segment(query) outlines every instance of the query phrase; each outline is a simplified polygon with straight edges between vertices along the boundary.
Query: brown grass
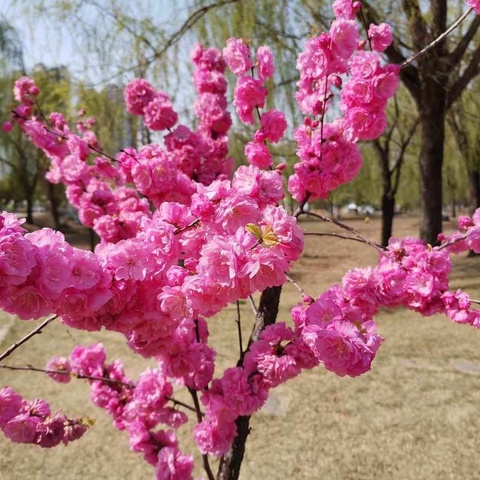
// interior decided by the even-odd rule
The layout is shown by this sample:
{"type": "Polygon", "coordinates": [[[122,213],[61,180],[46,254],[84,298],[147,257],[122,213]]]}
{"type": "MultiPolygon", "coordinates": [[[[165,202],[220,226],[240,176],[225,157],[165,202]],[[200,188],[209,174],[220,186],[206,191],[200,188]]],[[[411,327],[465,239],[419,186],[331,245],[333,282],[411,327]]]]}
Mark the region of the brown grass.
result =
{"type": "MultiPolygon", "coordinates": [[[[407,310],[383,311],[377,319],[381,333],[386,339],[370,372],[359,378],[340,378],[320,368],[302,375],[273,391],[267,405],[254,417],[241,479],[246,480],[316,479],[335,480],[480,479],[480,458],[477,453],[480,424],[480,367],[479,332],[470,327],[450,324],[445,317],[424,318],[407,310]]],[[[104,413],[88,403],[88,386],[79,380],[63,387],[40,374],[0,371],[0,385],[9,384],[27,397],[45,396],[57,408],[62,408],[70,415],[89,415],[98,421],[83,439],[68,446],[45,450],[29,445],[15,445],[0,437],[0,480],[154,479],[153,471],[141,458],[129,451],[127,435],[117,433],[104,413]]],[[[317,295],[331,283],[339,281],[347,268],[375,263],[376,255],[374,249],[358,243],[327,237],[308,237],[305,255],[294,268],[292,276],[310,295],[317,295]]],[[[52,354],[68,354],[75,344],[102,340],[111,359],[125,359],[128,373],[133,377],[149,363],[132,355],[125,346],[122,337],[112,334],[91,334],[72,330],[56,323],[8,358],[8,363],[43,365],[52,354]]],[[[218,346],[218,366],[224,369],[236,360],[238,343],[235,330],[236,309],[231,307],[209,321],[214,344],[218,346]]],[[[480,297],[479,278],[480,258],[455,258],[455,269],[452,278],[454,288],[463,287],[475,297],[480,297]]],[[[36,323],[16,321],[0,344],[1,351],[34,327],[36,323]]],[[[289,284],[283,288],[281,319],[288,320],[288,309],[299,301],[299,293],[289,284]]],[[[398,217],[395,226],[397,236],[414,235],[419,228],[416,218],[398,217]]],[[[379,239],[379,219],[370,222],[350,221],[351,225],[373,240],[379,239]]],[[[252,323],[250,307],[245,303],[242,307],[244,335],[248,335],[252,323]]],[[[335,231],[332,226],[303,221],[302,226],[308,231],[335,231]]],[[[180,435],[186,451],[194,451],[186,430],[180,435]]]]}

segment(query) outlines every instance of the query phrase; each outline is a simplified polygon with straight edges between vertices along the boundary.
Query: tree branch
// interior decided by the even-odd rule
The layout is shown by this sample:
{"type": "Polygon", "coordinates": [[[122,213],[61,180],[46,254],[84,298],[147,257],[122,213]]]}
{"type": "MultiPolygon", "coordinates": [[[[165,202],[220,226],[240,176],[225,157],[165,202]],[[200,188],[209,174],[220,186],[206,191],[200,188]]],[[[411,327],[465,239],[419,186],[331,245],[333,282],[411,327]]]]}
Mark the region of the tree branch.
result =
{"type": "Polygon", "coordinates": [[[458,99],[471,80],[480,73],[480,44],[475,51],[468,66],[464,71],[462,76],[451,86],[447,93],[447,97],[446,101],[447,109],[449,109],[454,102],[458,99]]]}
{"type": "Polygon", "coordinates": [[[38,334],[41,334],[43,329],[47,326],[54,320],[59,317],[57,315],[53,315],[40,324],[39,326],[29,333],[19,341],[15,343],[4,352],[0,356],[0,361],[6,358],[18,348],[29,340],[29,339],[38,334]]]}
{"type": "Polygon", "coordinates": [[[466,12],[460,17],[447,29],[441,34],[426,46],[412,56],[410,57],[401,64],[402,69],[408,66],[433,48],[445,39],[451,32],[457,28],[468,15],[472,10],[471,8],[470,10],[466,12]]]}
{"type": "Polygon", "coordinates": [[[449,65],[451,70],[454,69],[461,60],[470,43],[480,26],[480,15],[476,15],[469,27],[467,31],[459,42],[455,48],[450,54],[447,59],[449,65]]]}
{"type": "MultiPolygon", "coordinates": [[[[199,402],[198,395],[196,389],[188,388],[189,392],[191,395],[194,402],[197,418],[198,424],[203,420],[199,402]]],[[[210,466],[209,462],[208,455],[204,454],[202,456],[204,468],[209,480],[216,480],[210,466]]]]}
{"type": "Polygon", "coordinates": [[[146,63],[149,64],[158,59],[171,47],[177,43],[186,32],[190,29],[209,11],[215,8],[219,8],[229,4],[235,3],[240,0],[224,0],[226,1],[213,3],[200,8],[193,12],[183,24],[168,40],[162,48],[146,59],[146,63]]]}
{"type": "MultiPolygon", "coordinates": [[[[421,103],[420,81],[418,69],[411,64],[401,69],[400,74],[401,79],[418,105],[421,103]]],[[[389,46],[385,52],[390,62],[396,64],[401,64],[405,62],[406,58],[403,53],[398,41],[396,41],[389,46]]],[[[381,22],[381,17],[368,1],[362,1],[362,8],[367,22],[378,24],[381,22]]]]}

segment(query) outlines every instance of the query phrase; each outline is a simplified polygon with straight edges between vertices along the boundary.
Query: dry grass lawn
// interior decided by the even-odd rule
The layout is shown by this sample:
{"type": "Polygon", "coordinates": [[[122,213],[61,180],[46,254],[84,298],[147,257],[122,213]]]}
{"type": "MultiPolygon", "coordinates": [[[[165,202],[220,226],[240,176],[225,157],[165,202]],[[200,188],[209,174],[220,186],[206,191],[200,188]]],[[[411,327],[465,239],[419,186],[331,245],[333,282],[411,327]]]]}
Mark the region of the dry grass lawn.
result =
{"type": "MultiPolygon", "coordinates": [[[[381,480],[480,479],[480,457],[477,450],[480,437],[480,332],[470,327],[451,324],[445,317],[424,318],[405,310],[383,312],[377,319],[381,333],[386,339],[373,365],[372,371],[359,378],[340,378],[320,368],[302,375],[273,391],[267,404],[254,418],[241,478],[245,480],[381,480]]],[[[0,480],[85,480],[148,479],[154,477],[151,467],[128,449],[128,438],[114,430],[108,417],[89,403],[87,385],[80,380],[63,387],[40,374],[0,370],[0,385],[9,384],[28,398],[41,396],[50,400],[54,408],[62,408],[70,415],[88,415],[96,419],[96,424],[83,439],[68,446],[45,450],[29,445],[14,445],[2,437],[0,441],[0,480]]],[[[317,295],[331,283],[339,281],[346,269],[375,263],[376,255],[373,249],[362,244],[326,237],[308,237],[305,255],[291,274],[310,295],[317,295]]],[[[59,323],[53,325],[7,359],[9,364],[42,366],[52,354],[66,355],[77,344],[102,340],[111,359],[125,359],[128,373],[133,377],[149,364],[128,351],[121,336],[113,334],[89,334],[68,329],[59,323]]],[[[210,321],[213,342],[218,348],[218,366],[223,369],[235,362],[237,353],[235,329],[236,309],[232,307],[210,321]]],[[[455,259],[455,270],[452,276],[454,288],[463,287],[475,298],[480,298],[480,258],[468,258],[464,255],[455,259]]],[[[0,318],[0,336],[3,326],[6,333],[0,344],[1,352],[36,326],[34,322],[16,322],[11,325],[7,316],[0,318]]],[[[396,236],[415,235],[418,230],[418,219],[400,216],[395,223],[396,236]]],[[[289,283],[283,290],[281,319],[288,320],[288,309],[300,300],[298,293],[289,283]]],[[[374,241],[379,238],[380,219],[373,219],[369,224],[356,220],[349,223],[374,241]]],[[[249,332],[252,321],[250,307],[244,303],[242,312],[245,337],[249,332]]],[[[303,221],[302,225],[308,231],[334,231],[332,226],[303,221]]],[[[186,430],[181,435],[186,451],[194,451],[186,430]]]]}

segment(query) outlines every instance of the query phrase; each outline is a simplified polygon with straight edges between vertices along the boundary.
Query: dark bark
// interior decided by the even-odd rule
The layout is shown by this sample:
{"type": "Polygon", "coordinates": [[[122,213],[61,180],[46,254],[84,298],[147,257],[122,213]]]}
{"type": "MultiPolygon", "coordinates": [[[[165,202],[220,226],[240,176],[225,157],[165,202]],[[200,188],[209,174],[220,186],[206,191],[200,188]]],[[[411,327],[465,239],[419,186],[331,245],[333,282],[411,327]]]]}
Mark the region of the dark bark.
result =
{"type": "Polygon", "coordinates": [[[29,189],[28,188],[25,192],[25,198],[27,206],[26,209],[26,219],[27,223],[32,224],[34,224],[33,211],[33,193],[34,192],[29,189]]]}
{"type": "Polygon", "coordinates": [[[480,207],[480,172],[477,170],[472,170],[469,175],[471,196],[471,204],[473,211],[480,207]]]}
{"type": "Polygon", "coordinates": [[[382,229],[381,238],[382,246],[387,246],[389,240],[392,236],[395,205],[395,197],[389,194],[389,192],[385,192],[382,196],[382,229]]]}
{"type": "Polygon", "coordinates": [[[438,235],[442,230],[442,208],[443,204],[442,181],[442,169],[444,154],[446,99],[445,87],[436,79],[424,72],[423,95],[426,100],[420,111],[420,121],[421,149],[419,161],[420,171],[420,237],[428,243],[432,245],[436,244],[438,235]]]}
{"type": "MultiPolygon", "coordinates": [[[[240,473],[241,464],[245,453],[246,440],[250,432],[250,425],[249,427],[250,416],[241,416],[236,419],[237,433],[229,453],[222,456],[217,474],[217,480],[238,480],[240,473]]],[[[262,292],[254,329],[251,335],[247,349],[257,340],[262,330],[267,326],[275,323],[278,314],[279,304],[282,286],[268,288],[262,292]]],[[[238,363],[240,367],[242,363],[241,359],[238,363]]]]}
{"type": "MultiPolygon", "coordinates": [[[[438,43],[425,54],[400,71],[400,78],[415,100],[420,116],[421,142],[421,151],[419,160],[420,170],[420,237],[431,244],[436,244],[438,235],[442,230],[442,170],[444,151],[445,125],[445,114],[469,83],[480,71],[480,47],[475,48],[467,66],[461,65],[469,46],[480,26],[479,18],[474,18],[464,35],[452,52],[448,52],[445,39],[438,43]]],[[[431,42],[447,28],[447,0],[430,0],[430,21],[422,13],[419,0],[402,0],[402,7],[408,21],[408,30],[413,47],[417,52],[431,42]]],[[[403,63],[404,56],[397,42],[385,52],[392,63],[403,63]]],[[[381,17],[365,0],[362,4],[369,23],[381,17]]]]}
{"type": "Polygon", "coordinates": [[[217,475],[217,480],[236,480],[239,478],[241,465],[245,452],[246,441],[250,431],[249,422],[251,417],[247,416],[237,417],[236,423],[237,427],[237,434],[229,452],[221,458],[219,469],[217,475]]]}
{"type": "Polygon", "coordinates": [[[60,230],[61,228],[58,201],[55,190],[55,185],[47,181],[47,195],[49,200],[51,216],[52,216],[54,228],[56,230],[60,230]]]}

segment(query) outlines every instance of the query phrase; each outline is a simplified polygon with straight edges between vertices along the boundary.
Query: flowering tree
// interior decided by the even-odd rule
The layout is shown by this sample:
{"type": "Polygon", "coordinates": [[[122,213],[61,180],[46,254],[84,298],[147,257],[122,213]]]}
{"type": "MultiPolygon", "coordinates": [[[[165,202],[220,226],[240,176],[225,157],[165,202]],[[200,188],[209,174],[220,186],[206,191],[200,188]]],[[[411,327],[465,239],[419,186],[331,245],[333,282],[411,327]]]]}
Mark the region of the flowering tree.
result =
{"type": "MultiPolygon", "coordinates": [[[[93,253],[69,246],[61,233],[46,229],[27,234],[15,216],[5,212],[0,217],[0,306],[25,321],[53,314],[26,337],[0,355],[0,362],[57,317],[68,326],[89,331],[105,329],[122,333],[133,352],[156,361],[156,368],[147,368],[136,381],[126,377],[121,361],[107,362],[103,345],[77,346],[68,357],[52,357],[43,371],[54,380],[66,383],[73,377],[89,380],[93,403],[111,414],[115,427],[128,433],[131,447],[155,468],[156,479],[192,479],[193,458],[180,450],[175,431],[187,422],[190,409],[196,422],[193,431],[208,479],[238,479],[252,415],[264,405],[271,389],[307,370],[321,365],[340,376],[358,376],[368,371],[382,341],[373,318],[380,307],[404,306],[425,316],[442,312],[456,322],[480,326],[480,312],[472,309],[468,293],[449,291],[450,254],[468,249],[480,252],[480,213],[459,219],[459,231],[434,248],[417,239],[392,239],[385,250],[349,229],[352,238],[369,244],[379,252],[376,267],[347,271],[340,285],[333,285],[314,300],[297,285],[301,301],[291,310],[292,325],[277,320],[282,285],[290,279],[287,272],[303,251],[303,232],[296,220],[302,215],[330,220],[305,209],[306,202],[321,198],[356,176],[362,164],[358,141],[376,139],[386,129],[386,104],[398,86],[399,66],[382,64],[381,55],[393,39],[388,25],[369,25],[367,39],[362,41],[355,18],[361,2],[337,0],[333,4],[335,19],[329,31],[308,39],[296,65],[300,72],[296,99],[305,121],[294,129],[298,159],[287,188],[299,205],[292,216],[280,205],[285,193],[283,178],[284,164],[274,164],[268,145],[281,141],[288,127],[284,114],[275,109],[265,111],[266,82],[274,73],[273,56],[267,46],[253,50],[243,41],[232,37],[222,51],[197,45],[191,57],[195,67],[194,84],[199,94],[194,109],[199,124],[194,130],[178,123],[178,117],[168,95],[141,79],[133,80],[124,91],[128,112],[140,116],[151,131],[167,131],[163,143],[125,149],[113,157],[103,152],[88,119],[80,118],[74,132],[58,112],[44,119],[36,102],[38,87],[26,76],[17,81],[14,93],[18,104],[4,129],[17,125],[51,159],[48,181],[65,184],[69,201],[78,209],[81,222],[94,229],[102,240],[93,253]],[[239,359],[222,373],[215,370],[215,347],[209,342],[208,319],[231,303],[250,298],[256,292],[261,292],[253,330],[245,343],[238,323],[239,359]],[[247,164],[236,168],[228,153],[228,132],[233,122],[227,110],[225,68],[237,76],[233,103],[240,121],[258,127],[244,151],[247,164]],[[189,390],[192,406],[173,398],[173,382],[189,390]],[[216,476],[209,463],[212,456],[220,459],[216,476]]],[[[10,440],[49,447],[79,439],[89,427],[89,421],[51,412],[46,400],[28,400],[8,386],[0,389],[0,428],[10,440]]],[[[469,6],[480,14],[480,2],[469,0],[469,6]]]]}

